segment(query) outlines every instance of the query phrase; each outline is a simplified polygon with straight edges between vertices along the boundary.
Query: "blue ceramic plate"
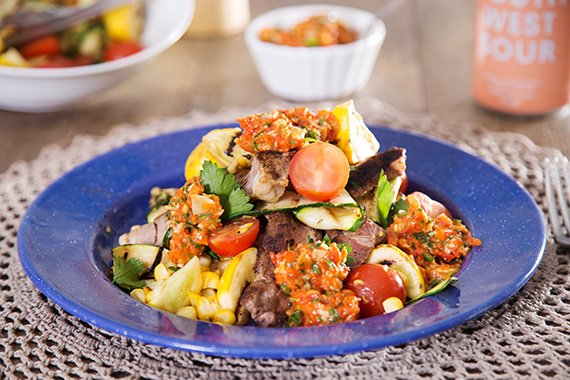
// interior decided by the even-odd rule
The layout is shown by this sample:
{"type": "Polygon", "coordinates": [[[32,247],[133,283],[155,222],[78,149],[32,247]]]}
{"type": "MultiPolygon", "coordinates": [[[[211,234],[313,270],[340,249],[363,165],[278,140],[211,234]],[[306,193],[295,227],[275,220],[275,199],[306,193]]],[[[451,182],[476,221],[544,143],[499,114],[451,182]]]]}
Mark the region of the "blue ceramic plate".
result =
{"type": "Polygon", "coordinates": [[[134,224],[143,224],[150,190],[153,186],[180,186],[183,182],[183,167],[188,154],[210,128],[168,134],[126,146],[94,159],[68,173],[44,191],[30,207],[21,224],[18,241],[21,262],[28,275],[42,292],[68,312],[95,326],[148,343],[209,354],[253,358],[288,358],[340,354],[401,344],[457,326],[501,304],[516,292],[530,279],[542,256],[545,244],[545,229],[541,213],[528,193],[509,176],[478,158],[443,142],[406,132],[373,126],[373,131],[384,148],[399,146],[407,149],[410,188],[424,191],[447,205],[455,216],[461,218],[484,245],[473,250],[465,262],[454,287],[393,313],[350,323],[320,327],[287,329],[225,326],[195,321],[157,310],[136,301],[111,283],[109,275],[112,262],[111,248],[117,244],[118,236],[134,224]]]}

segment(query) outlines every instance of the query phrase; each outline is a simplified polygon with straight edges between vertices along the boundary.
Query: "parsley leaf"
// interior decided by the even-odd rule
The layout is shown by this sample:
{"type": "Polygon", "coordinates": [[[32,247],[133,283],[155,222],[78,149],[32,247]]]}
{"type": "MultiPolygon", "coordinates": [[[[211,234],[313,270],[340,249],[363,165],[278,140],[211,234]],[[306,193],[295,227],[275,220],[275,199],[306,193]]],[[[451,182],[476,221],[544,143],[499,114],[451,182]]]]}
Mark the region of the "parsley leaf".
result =
{"type": "Polygon", "coordinates": [[[250,198],[246,194],[244,190],[240,187],[238,187],[233,189],[228,198],[228,209],[224,208],[230,217],[243,214],[253,209],[253,204],[249,203],[250,198]]]}
{"type": "Polygon", "coordinates": [[[245,192],[238,184],[233,174],[228,173],[225,168],[220,168],[213,162],[206,160],[203,164],[200,174],[201,181],[207,194],[216,194],[220,199],[221,206],[225,210],[221,218],[228,219],[241,215],[253,209],[253,204],[249,203],[249,198],[245,192]]]}
{"type": "Polygon", "coordinates": [[[144,266],[143,262],[135,258],[130,258],[127,262],[124,257],[119,257],[115,256],[114,259],[113,282],[120,287],[128,291],[145,286],[145,281],[139,279],[144,270],[144,266]]]}

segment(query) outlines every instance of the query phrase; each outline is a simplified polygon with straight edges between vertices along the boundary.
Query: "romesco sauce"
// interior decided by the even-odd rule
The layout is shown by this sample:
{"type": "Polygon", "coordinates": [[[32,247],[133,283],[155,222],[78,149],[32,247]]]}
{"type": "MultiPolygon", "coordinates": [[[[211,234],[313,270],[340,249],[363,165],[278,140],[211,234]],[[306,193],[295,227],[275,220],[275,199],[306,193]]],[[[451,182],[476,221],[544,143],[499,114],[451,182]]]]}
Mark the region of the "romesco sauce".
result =
{"type": "Polygon", "coordinates": [[[293,149],[301,148],[305,142],[305,138],[309,137],[322,141],[330,141],[335,138],[338,128],[338,121],[331,111],[320,110],[316,113],[312,112],[306,107],[298,107],[293,109],[278,110],[237,119],[243,131],[239,138],[235,140],[236,144],[246,151],[253,153],[268,151],[276,151],[284,153],[293,149]]]}
{"type": "Polygon", "coordinates": [[[275,253],[271,252],[271,259],[275,266],[275,281],[282,291],[290,297],[290,306],[287,312],[289,326],[309,326],[329,324],[352,321],[358,318],[359,312],[359,299],[352,290],[343,289],[343,281],[349,273],[349,269],[346,263],[348,252],[346,247],[340,247],[334,243],[315,242],[317,243],[299,244],[294,248],[275,253]]]}
{"type": "Polygon", "coordinates": [[[481,106],[500,112],[518,115],[537,115],[553,112],[569,102],[570,66],[570,4],[568,0],[478,0],[476,12],[475,57],[474,61],[473,94],[475,99],[481,106]]]}
{"type": "Polygon", "coordinates": [[[468,254],[472,247],[481,246],[481,241],[473,237],[470,231],[458,220],[453,220],[443,213],[432,218],[422,209],[416,197],[406,197],[409,207],[407,211],[394,217],[394,221],[387,229],[387,242],[398,247],[414,258],[415,262],[423,269],[426,277],[430,281],[440,278],[449,278],[459,267],[461,260],[468,254]]]}
{"type": "Polygon", "coordinates": [[[199,177],[192,177],[185,185],[178,189],[172,197],[168,207],[169,209],[169,226],[172,231],[170,242],[170,248],[169,257],[172,262],[179,266],[185,265],[192,257],[201,255],[205,247],[208,243],[208,234],[221,226],[220,218],[224,211],[220,204],[219,197],[215,195],[204,194],[204,187],[200,181],[199,177]],[[200,201],[199,211],[197,205],[192,203],[200,201]]]}

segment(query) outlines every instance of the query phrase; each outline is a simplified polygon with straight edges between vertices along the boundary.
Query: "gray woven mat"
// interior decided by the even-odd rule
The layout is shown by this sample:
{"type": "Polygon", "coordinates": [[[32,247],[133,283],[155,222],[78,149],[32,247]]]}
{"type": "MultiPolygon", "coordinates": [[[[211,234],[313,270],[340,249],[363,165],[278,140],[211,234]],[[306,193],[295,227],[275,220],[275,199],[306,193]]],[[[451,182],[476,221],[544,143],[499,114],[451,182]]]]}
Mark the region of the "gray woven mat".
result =
{"type": "MultiPolygon", "coordinates": [[[[517,378],[570,378],[570,254],[556,251],[550,242],[541,265],[532,279],[518,294],[501,306],[477,319],[445,332],[401,346],[343,356],[290,361],[219,358],[148,345],[100,330],[68,314],[43,296],[26,276],[18,260],[16,242],[18,225],[29,204],[48,184],[79,163],[125,143],[166,132],[234,119],[250,113],[251,109],[232,108],[215,114],[193,113],[186,117],[155,120],[140,126],[119,126],[103,137],[79,136],[67,147],[47,146],[33,163],[17,162],[0,177],[0,371],[8,378],[134,378],[157,379],[178,378],[330,378],[337,377],[405,379],[427,377],[442,379],[517,378]]],[[[489,132],[477,126],[466,124],[447,124],[429,116],[404,114],[373,100],[358,102],[357,107],[369,123],[381,123],[442,138],[495,163],[513,176],[531,193],[545,213],[542,161],[545,157],[562,156],[555,150],[537,147],[521,135],[489,132]]],[[[258,108],[264,111],[277,105],[271,104],[258,108]]]]}

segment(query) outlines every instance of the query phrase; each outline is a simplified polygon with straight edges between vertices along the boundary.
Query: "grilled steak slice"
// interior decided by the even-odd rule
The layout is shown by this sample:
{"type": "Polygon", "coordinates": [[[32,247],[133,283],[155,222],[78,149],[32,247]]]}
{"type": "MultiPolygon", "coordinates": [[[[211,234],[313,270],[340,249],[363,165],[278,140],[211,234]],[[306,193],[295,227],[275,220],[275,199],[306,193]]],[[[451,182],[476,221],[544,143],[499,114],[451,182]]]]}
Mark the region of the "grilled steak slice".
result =
{"type": "Polygon", "coordinates": [[[381,170],[383,170],[389,180],[403,174],[406,169],[406,150],[402,148],[393,147],[388,150],[377,154],[371,157],[365,161],[357,165],[350,173],[349,181],[346,188],[352,197],[356,199],[375,188],[377,185],[381,170]]]}
{"type": "Polygon", "coordinates": [[[286,153],[274,152],[261,152],[254,155],[251,167],[247,173],[243,170],[236,172],[236,178],[249,197],[269,202],[275,202],[282,196],[289,183],[288,176],[289,164],[296,151],[291,151],[286,153]]]}
{"type": "Polygon", "coordinates": [[[279,252],[299,243],[305,243],[311,238],[315,240],[322,238],[322,233],[299,222],[286,212],[278,212],[265,216],[268,222],[264,231],[258,239],[259,247],[255,270],[256,276],[254,280],[245,290],[240,301],[247,309],[251,313],[251,317],[256,324],[264,327],[275,326],[282,326],[287,318],[286,313],[289,303],[289,297],[283,293],[275,281],[274,271],[275,267],[270,257],[270,252],[279,252]]]}
{"type": "Polygon", "coordinates": [[[350,244],[352,251],[350,255],[353,259],[353,260],[350,266],[352,268],[362,265],[367,259],[372,249],[376,247],[379,244],[385,241],[386,237],[386,231],[380,226],[375,223],[367,217],[358,230],[352,232],[346,231],[329,231],[329,236],[331,240],[339,244],[350,244]]]}
{"type": "Polygon", "coordinates": [[[322,238],[321,232],[300,222],[287,212],[277,212],[265,215],[268,223],[260,239],[260,246],[272,252],[279,252],[300,243],[307,243],[309,239],[318,240],[322,238]]]}
{"type": "Polygon", "coordinates": [[[258,325],[264,327],[279,326],[283,326],[287,319],[286,311],[289,306],[289,297],[282,292],[273,279],[262,278],[257,279],[246,288],[240,300],[251,315],[252,320],[258,325]]]}
{"type": "Polygon", "coordinates": [[[133,226],[129,232],[124,234],[119,237],[119,244],[123,245],[128,244],[146,244],[158,246],[162,246],[162,240],[168,228],[167,222],[168,220],[168,212],[165,212],[156,218],[153,223],[148,223],[141,226],[133,226]]]}

